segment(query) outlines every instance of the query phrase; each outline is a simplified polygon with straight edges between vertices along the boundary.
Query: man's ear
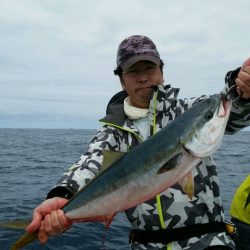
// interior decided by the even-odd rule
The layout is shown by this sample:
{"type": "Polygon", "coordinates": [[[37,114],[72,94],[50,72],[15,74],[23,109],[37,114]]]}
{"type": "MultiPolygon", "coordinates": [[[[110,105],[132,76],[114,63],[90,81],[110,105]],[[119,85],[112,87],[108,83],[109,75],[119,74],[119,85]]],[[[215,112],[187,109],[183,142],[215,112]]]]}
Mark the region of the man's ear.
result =
{"type": "Polygon", "coordinates": [[[123,80],[121,76],[120,78],[120,82],[123,90],[125,90],[125,85],[123,80]]]}
{"type": "Polygon", "coordinates": [[[122,89],[125,90],[125,85],[122,83],[121,82],[122,89]]]}

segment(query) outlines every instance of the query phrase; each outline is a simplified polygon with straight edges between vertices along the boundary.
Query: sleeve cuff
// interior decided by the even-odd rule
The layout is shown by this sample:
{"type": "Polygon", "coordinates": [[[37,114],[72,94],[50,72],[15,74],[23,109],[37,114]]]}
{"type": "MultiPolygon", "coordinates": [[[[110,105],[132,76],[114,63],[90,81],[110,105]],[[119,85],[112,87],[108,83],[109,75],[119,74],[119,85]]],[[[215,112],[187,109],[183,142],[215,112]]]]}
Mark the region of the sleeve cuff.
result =
{"type": "Polygon", "coordinates": [[[49,192],[46,198],[47,199],[53,198],[55,197],[59,197],[67,199],[71,199],[74,194],[67,189],[66,187],[59,186],[57,187],[56,187],[49,192]]]}
{"type": "MultiPolygon", "coordinates": [[[[226,74],[225,81],[229,88],[230,88],[236,85],[235,81],[241,68],[240,67],[233,71],[230,71],[226,74]]],[[[228,93],[232,99],[233,100],[238,100],[235,103],[239,104],[240,106],[250,102],[250,100],[239,97],[238,93],[235,87],[228,93]]]]}

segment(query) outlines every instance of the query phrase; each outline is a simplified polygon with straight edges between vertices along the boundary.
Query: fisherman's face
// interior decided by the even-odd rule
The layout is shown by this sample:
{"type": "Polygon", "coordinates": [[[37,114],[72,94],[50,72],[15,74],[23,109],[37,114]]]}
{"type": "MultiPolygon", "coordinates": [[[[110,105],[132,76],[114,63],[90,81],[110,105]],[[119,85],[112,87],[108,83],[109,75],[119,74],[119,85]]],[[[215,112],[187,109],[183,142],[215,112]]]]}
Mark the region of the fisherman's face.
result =
{"type": "Polygon", "coordinates": [[[131,104],[136,107],[141,108],[148,108],[150,99],[155,85],[159,85],[164,82],[162,72],[159,66],[150,61],[139,61],[133,65],[126,71],[122,73],[121,83],[123,88],[127,92],[130,97],[131,104]]]}

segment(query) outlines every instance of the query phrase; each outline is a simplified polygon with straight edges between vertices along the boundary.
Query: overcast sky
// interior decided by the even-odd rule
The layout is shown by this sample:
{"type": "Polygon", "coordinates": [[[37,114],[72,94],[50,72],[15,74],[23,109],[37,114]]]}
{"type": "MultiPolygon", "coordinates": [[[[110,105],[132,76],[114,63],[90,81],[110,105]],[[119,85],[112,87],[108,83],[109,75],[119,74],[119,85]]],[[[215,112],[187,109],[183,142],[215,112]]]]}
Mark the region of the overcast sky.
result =
{"type": "Polygon", "coordinates": [[[66,0],[0,0],[0,127],[53,128],[96,128],[100,126],[98,119],[104,116],[107,103],[113,94],[121,90],[118,78],[113,75],[118,44],[126,37],[135,34],[141,34],[151,37],[156,44],[161,56],[165,63],[165,83],[181,88],[180,97],[188,97],[219,92],[223,89],[225,74],[228,70],[238,68],[250,54],[250,0],[185,0],[181,1],[159,0],[66,0]]]}

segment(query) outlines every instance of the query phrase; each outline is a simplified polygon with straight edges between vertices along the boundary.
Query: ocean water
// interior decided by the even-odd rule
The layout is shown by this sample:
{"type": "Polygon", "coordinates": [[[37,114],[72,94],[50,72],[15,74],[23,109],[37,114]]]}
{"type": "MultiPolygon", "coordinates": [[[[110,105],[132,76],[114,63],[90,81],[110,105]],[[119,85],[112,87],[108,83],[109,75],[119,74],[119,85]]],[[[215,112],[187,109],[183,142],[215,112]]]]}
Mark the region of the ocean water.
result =
{"type": "MultiPolygon", "coordinates": [[[[58,129],[0,129],[0,221],[8,221],[20,219],[27,219],[31,218],[33,209],[43,200],[64,171],[78,159],[81,153],[85,151],[89,141],[95,133],[95,130],[58,129]]],[[[129,249],[128,241],[129,225],[123,212],[119,213],[115,218],[107,231],[102,223],[81,223],[75,224],[72,228],[62,235],[51,238],[45,246],[42,246],[36,241],[24,248],[28,250],[55,250],[59,249],[70,250],[90,249],[92,250],[105,249],[109,250],[114,249],[118,249],[122,250],[129,249]]],[[[231,136],[225,135],[223,143],[214,156],[214,159],[217,164],[221,186],[221,194],[224,205],[226,216],[229,220],[229,211],[230,203],[236,188],[250,172],[250,150],[249,146],[250,138],[250,132],[244,131],[231,136]]],[[[0,228],[0,250],[8,250],[13,242],[23,233],[24,230],[0,228]]]]}

